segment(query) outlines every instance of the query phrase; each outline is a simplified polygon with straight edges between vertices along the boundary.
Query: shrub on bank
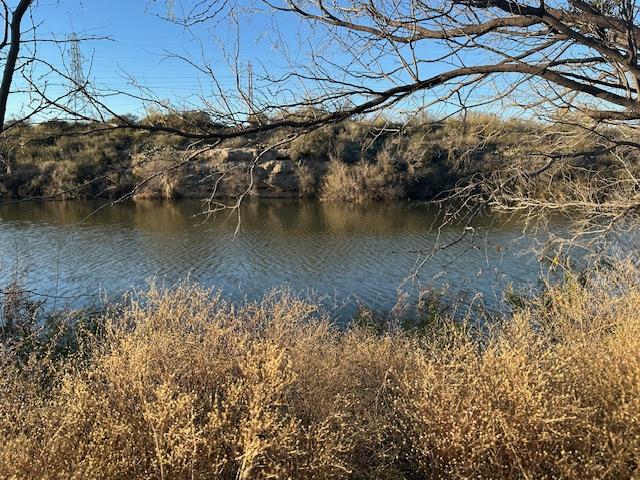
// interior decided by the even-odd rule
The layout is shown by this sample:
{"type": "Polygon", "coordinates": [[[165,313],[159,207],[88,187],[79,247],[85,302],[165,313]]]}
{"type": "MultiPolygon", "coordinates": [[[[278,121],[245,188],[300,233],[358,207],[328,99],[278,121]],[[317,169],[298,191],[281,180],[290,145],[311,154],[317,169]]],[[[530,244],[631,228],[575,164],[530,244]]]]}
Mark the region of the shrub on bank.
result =
{"type": "Polygon", "coordinates": [[[123,129],[108,130],[108,125],[52,121],[34,125],[23,124],[8,131],[0,140],[4,154],[4,162],[0,171],[0,195],[20,198],[39,197],[62,199],[96,197],[114,197],[132,188],[133,153],[155,149],[185,148],[189,141],[175,135],[165,134],[150,134],[123,129]]]}
{"type": "Polygon", "coordinates": [[[626,272],[550,288],[538,302],[529,303],[482,335],[444,324],[430,335],[380,334],[362,326],[339,332],[318,312],[318,306],[278,293],[237,308],[201,289],[185,287],[169,292],[154,290],[127,309],[104,319],[104,332],[84,340],[76,354],[56,359],[43,352],[21,361],[6,354],[0,364],[0,478],[486,478],[636,478],[640,463],[640,290],[636,272],[626,272]]]}
{"type": "Polygon", "coordinates": [[[363,162],[350,165],[334,160],[330,164],[323,183],[321,196],[321,200],[354,203],[364,203],[374,201],[399,199],[404,197],[403,183],[394,170],[385,170],[382,165],[363,162]]]}
{"type": "MultiPolygon", "coordinates": [[[[285,129],[227,140],[220,146],[232,148],[250,147],[260,149],[292,139],[281,147],[279,154],[292,160],[299,173],[298,195],[321,197],[326,201],[351,201],[359,203],[398,198],[433,198],[476,175],[490,176],[503,171],[508,178],[517,170],[523,175],[545,164],[552,153],[597,150],[600,132],[593,133],[581,128],[501,119],[495,115],[469,115],[438,122],[424,117],[405,123],[383,120],[352,120],[326,126],[297,136],[285,129]]],[[[4,160],[0,172],[0,196],[57,198],[114,197],[131,191],[136,183],[135,154],[165,151],[180,159],[191,141],[175,134],[142,132],[100,123],[90,124],[52,121],[37,125],[19,124],[5,132],[0,140],[4,160]]],[[[202,112],[184,112],[180,115],[151,114],[142,121],[155,127],[176,128],[195,133],[211,133],[224,127],[214,123],[202,112]]],[[[615,179],[616,173],[628,168],[610,154],[562,160],[562,164],[575,165],[574,173],[582,180],[600,172],[608,179],[615,179]]],[[[564,189],[575,189],[571,179],[550,169],[535,182],[528,178],[524,187],[547,198],[564,189]]],[[[247,177],[247,171],[237,170],[236,175],[247,177]]]]}

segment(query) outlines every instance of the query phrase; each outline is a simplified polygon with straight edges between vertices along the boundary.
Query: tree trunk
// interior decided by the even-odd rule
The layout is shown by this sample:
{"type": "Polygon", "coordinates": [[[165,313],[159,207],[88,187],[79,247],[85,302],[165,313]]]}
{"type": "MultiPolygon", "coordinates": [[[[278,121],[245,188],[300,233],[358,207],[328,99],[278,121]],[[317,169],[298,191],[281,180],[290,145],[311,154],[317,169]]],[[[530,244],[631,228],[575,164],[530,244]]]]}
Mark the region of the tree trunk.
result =
{"type": "Polygon", "coordinates": [[[5,65],[1,84],[0,85],[0,133],[4,130],[7,103],[15,70],[17,59],[19,53],[21,38],[21,23],[24,15],[31,4],[33,0],[21,0],[12,15],[10,26],[10,46],[5,65]]]}

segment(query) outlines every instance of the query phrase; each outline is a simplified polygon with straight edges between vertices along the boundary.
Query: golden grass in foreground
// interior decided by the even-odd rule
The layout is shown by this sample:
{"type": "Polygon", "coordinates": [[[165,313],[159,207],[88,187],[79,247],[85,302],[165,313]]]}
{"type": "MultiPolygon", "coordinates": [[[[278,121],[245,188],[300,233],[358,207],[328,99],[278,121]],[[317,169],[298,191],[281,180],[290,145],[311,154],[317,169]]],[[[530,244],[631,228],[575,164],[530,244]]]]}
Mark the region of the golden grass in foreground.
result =
{"type": "Polygon", "coordinates": [[[109,320],[105,338],[89,343],[83,355],[56,363],[43,360],[20,366],[6,361],[0,376],[0,477],[73,479],[202,478],[240,479],[283,478],[634,478],[640,477],[640,289],[630,283],[616,290],[611,282],[583,286],[572,283],[551,291],[539,306],[516,314],[481,342],[451,326],[432,339],[400,334],[378,336],[361,328],[339,333],[325,321],[310,320],[317,308],[302,301],[279,295],[236,309],[196,288],[181,288],[171,292],[152,291],[144,302],[109,320]]]}

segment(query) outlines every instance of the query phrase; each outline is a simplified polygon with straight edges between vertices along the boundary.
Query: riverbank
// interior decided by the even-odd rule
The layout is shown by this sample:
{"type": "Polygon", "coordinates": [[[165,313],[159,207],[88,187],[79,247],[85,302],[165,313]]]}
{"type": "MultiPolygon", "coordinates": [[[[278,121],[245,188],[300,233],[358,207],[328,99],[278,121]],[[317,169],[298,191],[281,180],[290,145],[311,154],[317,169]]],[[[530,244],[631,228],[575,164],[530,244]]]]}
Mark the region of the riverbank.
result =
{"type": "MultiPolygon", "coordinates": [[[[522,166],[529,168],[549,160],[543,155],[563,149],[587,150],[598,142],[597,135],[563,129],[530,121],[503,120],[491,115],[471,115],[464,119],[453,118],[443,122],[430,122],[426,118],[406,123],[352,121],[326,127],[301,136],[281,147],[263,153],[267,146],[280,143],[290,132],[283,131],[232,140],[184,161],[192,152],[188,139],[166,134],[133,131],[107,124],[74,124],[56,121],[35,125],[24,124],[11,127],[3,139],[5,165],[0,176],[0,198],[34,198],[57,199],[86,198],[117,198],[131,193],[135,199],[233,197],[245,192],[256,197],[318,198],[323,200],[356,203],[383,200],[433,198],[474,175],[488,175],[522,166]]],[[[596,158],[582,156],[570,160],[578,168],[571,175],[607,170],[611,160],[604,154],[596,158]]],[[[550,183],[561,190],[563,174],[558,176],[550,183]]],[[[167,118],[151,118],[148,123],[169,122],[167,118]]],[[[173,120],[183,122],[182,128],[197,128],[183,119],[173,120]]]]}
{"type": "Polygon", "coordinates": [[[126,309],[115,311],[94,325],[78,324],[73,335],[52,335],[41,344],[33,335],[15,344],[5,340],[0,365],[0,477],[7,478],[467,478],[636,478],[640,459],[640,289],[636,270],[622,268],[550,288],[540,299],[524,303],[516,312],[482,332],[443,318],[418,332],[379,334],[362,325],[338,332],[315,305],[279,293],[238,309],[198,288],[186,287],[171,291],[151,291],[126,309]],[[50,347],[68,338],[80,339],[72,351],[50,347]]]}

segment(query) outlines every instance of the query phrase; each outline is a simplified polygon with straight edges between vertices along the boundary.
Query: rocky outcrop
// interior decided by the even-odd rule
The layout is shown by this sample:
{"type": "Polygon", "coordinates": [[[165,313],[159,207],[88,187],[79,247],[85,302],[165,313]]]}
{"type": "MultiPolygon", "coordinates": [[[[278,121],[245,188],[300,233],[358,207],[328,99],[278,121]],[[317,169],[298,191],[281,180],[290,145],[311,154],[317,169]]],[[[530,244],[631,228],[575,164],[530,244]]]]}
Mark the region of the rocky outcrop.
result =
{"type": "Polygon", "coordinates": [[[189,152],[173,151],[161,151],[138,155],[133,160],[134,167],[133,173],[138,185],[134,198],[187,198],[230,197],[239,195],[246,191],[247,195],[268,198],[293,198],[315,193],[309,191],[313,186],[309,180],[321,178],[326,170],[326,162],[314,160],[295,160],[285,151],[274,150],[264,153],[256,149],[248,148],[220,148],[203,152],[189,159],[189,152]]]}

